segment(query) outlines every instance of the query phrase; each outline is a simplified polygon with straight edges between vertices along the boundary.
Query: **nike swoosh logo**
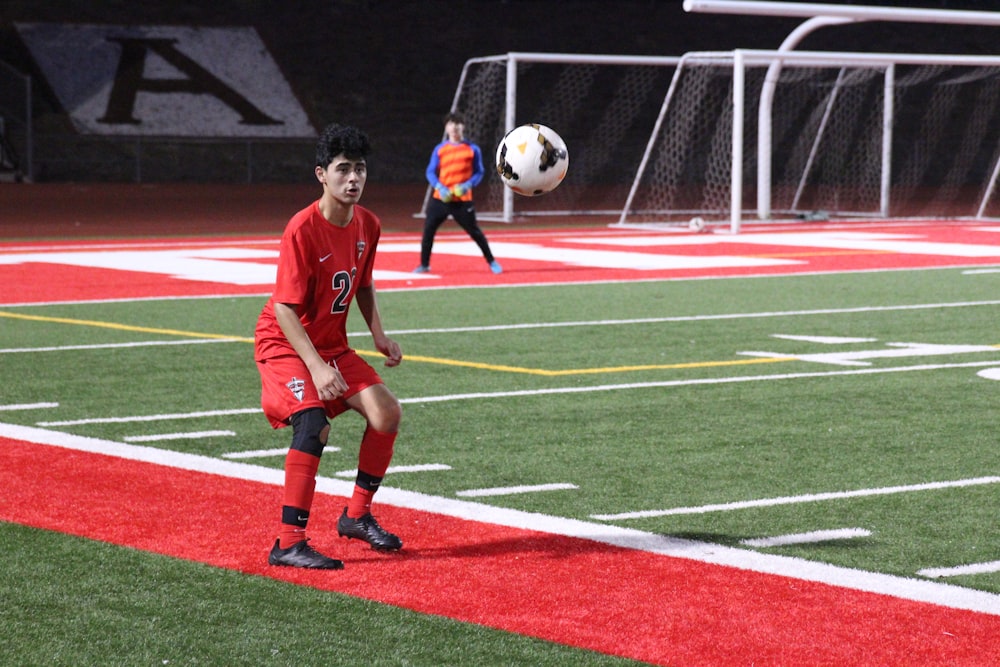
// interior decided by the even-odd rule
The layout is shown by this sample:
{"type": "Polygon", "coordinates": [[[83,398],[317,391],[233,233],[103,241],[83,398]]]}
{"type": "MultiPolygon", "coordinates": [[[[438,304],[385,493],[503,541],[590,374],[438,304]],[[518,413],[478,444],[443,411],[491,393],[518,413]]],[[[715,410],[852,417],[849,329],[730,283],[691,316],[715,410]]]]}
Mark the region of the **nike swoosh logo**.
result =
{"type": "Polygon", "coordinates": [[[321,263],[324,262],[332,256],[332,253],[330,253],[320,258],[319,260],[321,263]]]}

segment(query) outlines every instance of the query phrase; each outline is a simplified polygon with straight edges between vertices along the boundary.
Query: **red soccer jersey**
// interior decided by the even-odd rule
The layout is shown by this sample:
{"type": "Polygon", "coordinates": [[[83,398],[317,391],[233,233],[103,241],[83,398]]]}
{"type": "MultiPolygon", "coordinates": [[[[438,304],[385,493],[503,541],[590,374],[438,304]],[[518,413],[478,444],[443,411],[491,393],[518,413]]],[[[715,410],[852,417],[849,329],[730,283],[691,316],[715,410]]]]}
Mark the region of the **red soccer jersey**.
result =
{"type": "Polygon", "coordinates": [[[296,353],[284,335],[274,315],[273,303],[297,304],[302,324],[317,350],[324,359],[331,359],[349,348],[346,327],[348,310],[358,288],[371,286],[375,252],[380,235],[380,221],[375,214],[359,205],[355,205],[352,219],[343,229],[328,222],[320,212],[317,201],[291,218],[281,238],[275,289],[259,317],[255,334],[255,360],[262,360],[272,357],[296,353]]]}

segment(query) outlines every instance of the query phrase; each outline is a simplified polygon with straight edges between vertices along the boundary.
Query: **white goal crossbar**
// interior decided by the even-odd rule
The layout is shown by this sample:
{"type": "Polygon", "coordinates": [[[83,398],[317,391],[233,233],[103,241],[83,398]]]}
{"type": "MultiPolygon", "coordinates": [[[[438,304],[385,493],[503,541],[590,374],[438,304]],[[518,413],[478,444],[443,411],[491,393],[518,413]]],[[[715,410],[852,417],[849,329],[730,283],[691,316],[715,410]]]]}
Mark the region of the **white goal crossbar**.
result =
{"type": "Polygon", "coordinates": [[[809,3],[757,0],[684,0],[683,7],[688,12],[805,18],[820,17],[837,17],[861,21],[879,21],[1000,26],[1000,12],[961,10],[833,4],[825,3],[809,3]]]}
{"type": "MultiPolygon", "coordinates": [[[[708,120],[717,136],[721,129],[729,132],[728,179],[728,216],[719,206],[714,210],[691,209],[689,216],[714,215],[716,222],[728,222],[731,233],[738,233],[744,216],[745,146],[750,130],[756,130],[759,145],[756,159],[757,217],[762,220],[772,219],[771,163],[773,159],[771,106],[760,91],[774,82],[768,78],[753,91],[759,100],[759,110],[748,103],[747,71],[767,69],[767,77],[773,77],[775,63],[782,68],[829,69],[839,73],[836,80],[812,86],[825,89],[825,107],[813,112],[821,116],[801,172],[791,208],[795,209],[821,143],[829,140],[826,122],[846,71],[869,71],[882,78],[881,123],[878,208],[861,211],[848,211],[843,214],[891,217],[890,193],[893,163],[895,71],[900,67],[951,68],[969,68],[949,82],[956,89],[959,83],[987,78],[1000,79],[1000,56],[973,56],[755,50],[738,49],[731,52],[687,53],[677,67],[670,89],[665,97],[637,173],[617,224],[626,225],[640,209],[655,218],[656,206],[637,202],[641,194],[653,187],[647,172],[654,160],[662,170],[680,172],[685,168],[672,163],[664,167],[665,156],[691,154],[708,145],[705,141],[692,147],[684,143],[694,131],[671,138],[664,128],[691,112],[676,111],[675,106],[692,103],[676,100],[678,80],[697,68],[730,71],[731,89],[721,120],[708,120]],[[757,116],[758,128],[746,128],[746,120],[757,116]]],[[[987,183],[974,214],[962,217],[983,217],[987,204],[994,194],[1000,167],[1000,149],[999,145],[993,150],[987,183]]],[[[659,210],[675,219],[683,209],[670,201],[659,210]]],[[[676,190],[683,186],[667,184],[658,187],[676,190]]],[[[918,145],[924,138],[918,136],[908,139],[918,145]]],[[[712,144],[718,147],[718,137],[712,144]]]]}

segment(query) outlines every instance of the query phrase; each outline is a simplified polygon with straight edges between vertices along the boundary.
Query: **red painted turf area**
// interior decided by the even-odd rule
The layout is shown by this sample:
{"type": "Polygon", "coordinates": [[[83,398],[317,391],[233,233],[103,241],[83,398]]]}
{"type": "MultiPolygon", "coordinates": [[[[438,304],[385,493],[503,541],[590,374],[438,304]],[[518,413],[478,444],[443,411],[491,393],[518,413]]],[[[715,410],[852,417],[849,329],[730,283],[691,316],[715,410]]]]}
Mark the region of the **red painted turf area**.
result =
{"type": "Polygon", "coordinates": [[[363,544],[333,538],[343,498],[317,495],[311,531],[317,547],[346,562],[345,572],[314,572],[266,566],[280,499],[279,487],[0,438],[0,488],[4,489],[0,519],[368,599],[606,653],[664,665],[1000,665],[1000,617],[613,547],[589,541],[454,519],[391,506],[376,506],[379,521],[404,537],[405,550],[393,556],[374,553],[363,544]]]}
{"type": "MultiPolygon", "coordinates": [[[[764,275],[984,265],[1000,262],[1000,250],[964,257],[961,250],[949,255],[948,244],[983,246],[995,245],[1000,237],[993,224],[914,223],[889,225],[758,225],[737,236],[696,235],[684,233],[680,238],[701,240],[705,243],[645,246],[631,249],[601,242],[609,237],[647,236],[658,232],[596,228],[532,229],[513,226],[489,230],[490,243],[499,248],[508,243],[539,248],[544,259],[527,259],[497,255],[505,270],[501,275],[492,275],[480,255],[463,256],[437,252],[432,259],[433,277],[416,278],[409,273],[418,262],[418,233],[384,233],[375,268],[395,274],[377,279],[381,290],[471,286],[489,286],[764,275]],[[629,252],[690,257],[736,256],[787,260],[792,264],[703,268],[663,268],[652,270],[579,265],[559,260],[566,251],[629,252]],[[886,234],[920,243],[941,244],[940,254],[930,252],[906,253],[904,243],[898,252],[893,251],[824,247],[822,237],[815,235],[816,246],[752,243],[749,239],[770,234],[800,235],[809,242],[809,235],[839,229],[864,234],[886,234]],[[408,246],[405,252],[388,249],[392,244],[408,246]]],[[[229,246],[277,252],[277,236],[205,237],[111,241],[14,242],[0,244],[0,304],[60,301],[210,295],[266,294],[272,284],[236,285],[219,282],[184,280],[155,273],[69,266],[45,261],[47,252],[84,252],[146,249],[223,248],[229,246]],[[4,255],[31,253],[38,258],[21,263],[4,263],[4,255]]],[[[465,234],[449,227],[437,235],[437,247],[446,242],[472,243],[465,234]]],[[[276,264],[276,257],[242,261],[276,264]]]]}

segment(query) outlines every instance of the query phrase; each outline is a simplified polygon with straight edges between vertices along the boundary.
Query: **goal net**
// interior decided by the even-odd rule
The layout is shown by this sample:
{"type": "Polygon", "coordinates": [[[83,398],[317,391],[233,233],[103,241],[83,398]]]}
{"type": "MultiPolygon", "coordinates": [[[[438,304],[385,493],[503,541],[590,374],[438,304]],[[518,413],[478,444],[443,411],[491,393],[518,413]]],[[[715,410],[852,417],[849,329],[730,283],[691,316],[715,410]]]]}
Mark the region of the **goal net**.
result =
{"type": "Polygon", "coordinates": [[[687,54],[676,68],[617,223],[621,225],[687,225],[695,218],[728,226],[736,233],[744,217],[765,220],[804,220],[833,218],[979,218],[1000,216],[1000,202],[995,190],[1000,153],[1000,58],[917,55],[754,51],[687,54]]]}
{"type": "MultiPolygon", "coordinates": [[[[612,56],[528,53],[510,53],[498,56],[471,59],[465,63],[451,107],[465,115],[467,138],[481,146],[486,174],[475,192],[478,218],[510,222],[520,217],[604,215],[610,223],[618,218],[679,57],[612,56]],[[570,167],[566,180],[555,190],[539,198],[516,195],[502,184],[495,168],[495,149],[508,130],[525,123],[538,123],[553,128],[568,145],[570,167]]],[[[423,208],[431,192],[429,186],[423,208]]]]}

